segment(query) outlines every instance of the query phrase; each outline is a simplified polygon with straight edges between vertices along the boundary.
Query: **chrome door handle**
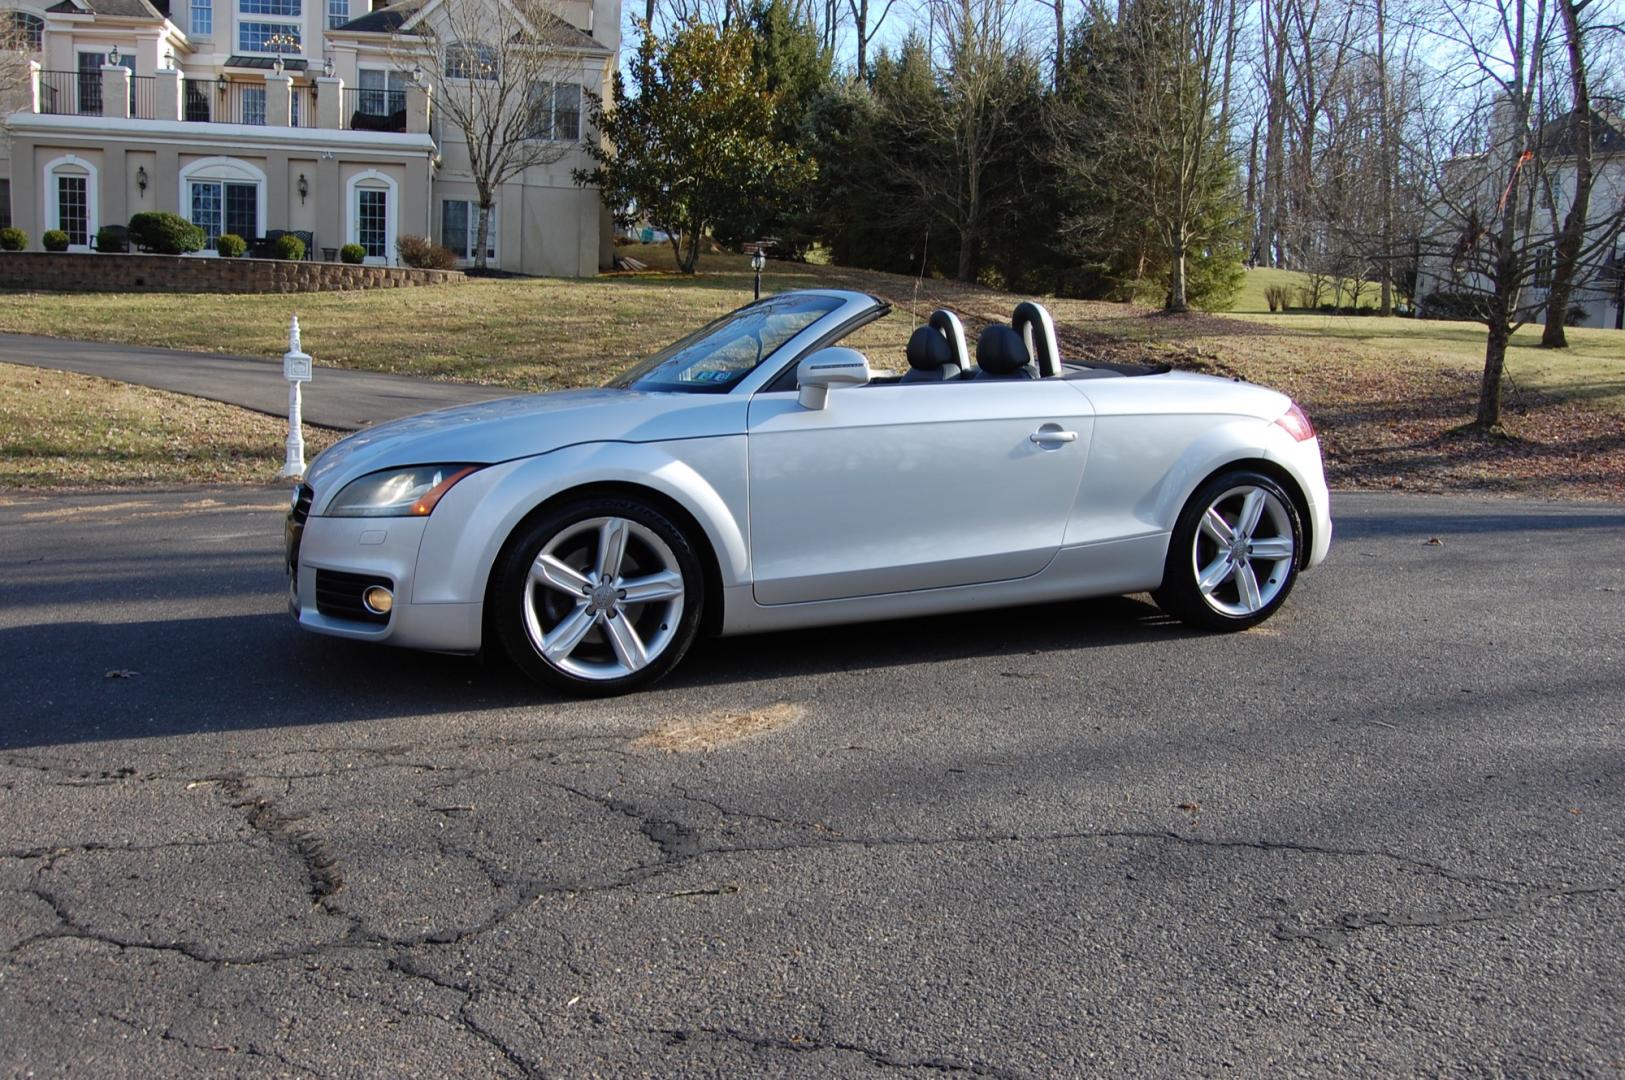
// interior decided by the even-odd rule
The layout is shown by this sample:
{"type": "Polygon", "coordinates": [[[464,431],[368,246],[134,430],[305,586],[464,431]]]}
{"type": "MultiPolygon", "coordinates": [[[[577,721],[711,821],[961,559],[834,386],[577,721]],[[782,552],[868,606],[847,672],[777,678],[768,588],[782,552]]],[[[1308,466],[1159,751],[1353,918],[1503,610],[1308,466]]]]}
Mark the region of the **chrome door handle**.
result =
{"type": "Polygon", "coordinates": [[[1029,436],[1032,443],[1042,446],[1057,446],[1077,441],[1077,432],[1052,429],[1042,429],[1029,436]]]}

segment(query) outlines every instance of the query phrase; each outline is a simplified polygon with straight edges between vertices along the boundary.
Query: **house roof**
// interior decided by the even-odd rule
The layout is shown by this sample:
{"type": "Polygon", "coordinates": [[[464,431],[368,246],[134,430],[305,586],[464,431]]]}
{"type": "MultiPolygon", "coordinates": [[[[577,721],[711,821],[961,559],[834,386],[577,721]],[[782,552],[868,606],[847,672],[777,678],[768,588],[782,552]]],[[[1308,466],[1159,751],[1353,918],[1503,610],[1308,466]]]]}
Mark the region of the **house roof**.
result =
{"type": "MultiPolygon", "coordinates": [[[[520,2],[515,7],[536,30],[544,45],[609,54],[610,50],[592,37],[553,13],[532,9],[532,5],[520,2]]],[[[417,34],[416,28],[401,29],[426,7],[426,0],[408,0],[389,6],[376,9],[335,28],[339,32],[417,34]]]]}
{"type": "Polygon", "coordinates": [[[389,33],[397,32],[403,23],[422,8],[422,3],[413,3],[409,2],[376,9],[333,29],[345,32],[389,33]]]}
{"type": "Polygon", "coordinates": [[[157,0],[156,4],[144,0],[60,0],[62,1],[46,9],[49,13],[68,14],[89,14],[118,17],[163,19],[169,16],[169,0],[157,0]]]}
{"type": "MultiPolygon", "coordinates": [[[[276,58],[271,56],[230,55],[225,63],[225,67],[261,70],[273,70],[276,58]]],[[[309,61],[301,58],[283,57],[284,71],[306,71],[309,66],[309,61]]]]}
{"type": "MultiPolygon", "coordinates": [[[[1625,119],[1593,108],[1591,112],[1591,140],[1593,153],[1625,152],[1625,119]]],[[[1568,156],[1575,152],[1574,138],[1579,110],[1575,110],[1549,122],[1540,129],[1539,138],[1541,148],[1554,155],[1568,156]]]]}

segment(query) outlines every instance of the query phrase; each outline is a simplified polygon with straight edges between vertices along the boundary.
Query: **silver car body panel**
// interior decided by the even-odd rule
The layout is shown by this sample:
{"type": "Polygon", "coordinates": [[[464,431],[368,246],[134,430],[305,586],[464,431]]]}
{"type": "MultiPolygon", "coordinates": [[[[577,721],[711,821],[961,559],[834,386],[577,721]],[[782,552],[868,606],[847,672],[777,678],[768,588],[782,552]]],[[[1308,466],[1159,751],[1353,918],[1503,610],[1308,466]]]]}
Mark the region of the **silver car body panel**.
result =
{"type": "Polygon", "coordinates": [[[313,495],[299,550],[298,590],[289,600],[303,627],[322,633],[442,651],[469,652],[481,647],[487,584],[503,546],[529,515],[551,500],[588,487],[647,492],[676,506],[702,531],[714,561],[725,635],[1148,590],[1160,585],[1170,532],[1190,494],[1213,472],[1237,461],[1265,462],[1290,476],[1308,503],[1309,567],[1325,559],[1332,532],[1318,440],[1297,441],[1278,423],[1291,401],[1275,391],[1231,380],[1181,373],[1125,377],[896,384],[834,389],[824,410],[802,409],[793,390],[770,388],[800,356],[886,310],[865,294],[825,291],[843,303],[794,337],[728,393],[648,393],[614,388],[521,396],[414,416],[351,435],[324,452],[307,473],[313,495]],[[427,518],[331,518],[323,513],[343,485],[374,471],[423,464],[485,465],[451,488],[427,518]],[[316,569],[382,575],[395,583],[395,605],[385,625],[361,624],[319,614],[313,589],[316,569]]]}

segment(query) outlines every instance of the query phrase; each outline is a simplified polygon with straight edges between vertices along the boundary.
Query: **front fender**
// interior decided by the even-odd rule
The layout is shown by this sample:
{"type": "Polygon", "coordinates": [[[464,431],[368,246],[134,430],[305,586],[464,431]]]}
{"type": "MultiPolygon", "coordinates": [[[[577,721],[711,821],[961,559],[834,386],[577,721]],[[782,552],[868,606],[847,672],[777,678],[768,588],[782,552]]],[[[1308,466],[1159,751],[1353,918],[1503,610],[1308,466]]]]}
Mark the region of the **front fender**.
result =
{"type": "Polygon", "coordinates": [[[745,436],[737,435],[657,443],[584,443],[482,469],[452,488],[434,509],[419,550],[412,602],[418,604],[483,602],[487,580],[504,544],[520,523],[537,506],[574,489],[605,483],[634,485],[660,493],[684,507],[701,526],[715,554],[724,589],[749,580],[749,551],[747,535],[745,436]]]}

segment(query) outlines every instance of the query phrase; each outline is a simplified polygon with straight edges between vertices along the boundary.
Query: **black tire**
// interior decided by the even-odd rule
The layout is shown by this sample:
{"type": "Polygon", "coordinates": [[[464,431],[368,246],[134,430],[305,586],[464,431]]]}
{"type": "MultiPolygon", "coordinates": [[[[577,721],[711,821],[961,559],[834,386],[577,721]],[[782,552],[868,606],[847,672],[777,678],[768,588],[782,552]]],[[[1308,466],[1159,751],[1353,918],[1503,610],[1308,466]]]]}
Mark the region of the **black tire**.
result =
{"type": "MultiPolygon", "coordinates": [[[[1216,475],[1197,489],[1181,512],[1171,536],[1162,584],[1152,595],[1158,605],[1166,613],[1189,625],[1222,632],[1242,631],[1266,620],[1284,603],[1295,582],[1302,556],[1303,532],[1297,505],[1276,480],[1250,469],[1233,469],[1216,475]],[[1211,529],[1204,533],[1202,525],[1211,507],[1229,527],[1238,524],[1240,510],[1252,490],[1263,494],[1256,530],[1245,538],[1244,549],[1224,546],[1211,529]],[[1216,586],[1203,590],[1203,571],[1223,572],[1216,586]],[[1279,556],[1287,538],[1291,547],[1284,557],[1253,556],[1253,548],[1279,556]],[[1249,575],[1253,584],[1250,595],[1243,581],[1249,575]]],[[[1231,544],[1239,542],[1232,528],[1231,544]]]]}
{"type": "Polygon", "coordinates": [[[495,565],[487,602],[490,621],[506,655],[529,677],[573,696],[612,696],[651,685],[667,675],[682,659],[699,631],[704,605],[704,577],[698,556],[683,530],[650,504],[626,497],[587,497],[562,504],[525,525],[511,539],[495,565]],[[674,599],[628,602],[625,590],[616,599],[614,584],[681,575],[681,593],[674,599]],[[630,523],[622,543],[621,571],[605,591],[597,580],[594,563],[601,562],[605,533],[615,531],[614,521],[630,523]],[[643,666],[633,667],[627,660],[627,630],[637,647],[653,646],[643,666]],[[548,569],[549,581],[539,581],[531,572],[544,552],[564,569],[548,569]],[[573,569],[580,577],[581,596],[550,579],[572,581],[564,571],[573,569]],[[561,648],[575,640],[557,659],[547,656],[543,647],[561,648]],[[590,621],[588,629],[576,635],[582,619],[590,621]]]}

